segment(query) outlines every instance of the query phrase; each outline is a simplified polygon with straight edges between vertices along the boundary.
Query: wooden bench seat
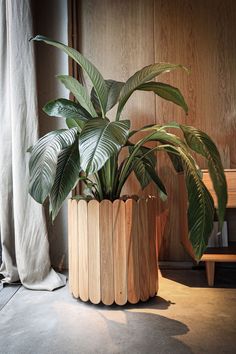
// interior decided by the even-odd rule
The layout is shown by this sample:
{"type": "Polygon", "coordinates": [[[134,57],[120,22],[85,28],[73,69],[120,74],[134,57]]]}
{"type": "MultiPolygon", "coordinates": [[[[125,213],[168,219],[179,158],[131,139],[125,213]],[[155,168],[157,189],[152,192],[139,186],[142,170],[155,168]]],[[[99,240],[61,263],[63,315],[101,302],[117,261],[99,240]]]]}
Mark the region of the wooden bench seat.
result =
{"type": "Polygon", "coordinates": [[[208,283],[209,286],[213,286],[214,284],[215,266],[215,262],[236,262],[236,247],[230,246],[231,247],[212,248],[208,248],[204,254],[201,259],[201,261],[204,261],[206,266],[206,271],[208,283]]]}

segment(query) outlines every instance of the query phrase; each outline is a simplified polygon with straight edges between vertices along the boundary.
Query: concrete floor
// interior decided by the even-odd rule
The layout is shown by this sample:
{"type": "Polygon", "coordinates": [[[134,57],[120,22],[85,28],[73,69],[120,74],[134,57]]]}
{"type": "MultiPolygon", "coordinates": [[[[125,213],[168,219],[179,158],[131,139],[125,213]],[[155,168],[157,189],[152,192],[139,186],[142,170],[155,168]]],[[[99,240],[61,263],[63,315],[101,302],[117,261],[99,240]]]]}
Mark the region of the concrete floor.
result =
{"type": "Polygon", "coordinates": [[[22,287],[16,292],[0,312],[0,354],[80,354],[110,353],[145,354],[163,354],[194,353],[198,354],[213,353],[236,353],[236,270],[223,270],[217,276],[215,288],[207,288],[204,270],[170,270],[162,271],[158,296],[148,302],[132,306],[128,305],[123,308],[117,306],[107,307],[101,305],[97,306],[82,303],[76,300],[70,295],[67,287],[52,292],[32,291],[27,290],[22,287]]]}

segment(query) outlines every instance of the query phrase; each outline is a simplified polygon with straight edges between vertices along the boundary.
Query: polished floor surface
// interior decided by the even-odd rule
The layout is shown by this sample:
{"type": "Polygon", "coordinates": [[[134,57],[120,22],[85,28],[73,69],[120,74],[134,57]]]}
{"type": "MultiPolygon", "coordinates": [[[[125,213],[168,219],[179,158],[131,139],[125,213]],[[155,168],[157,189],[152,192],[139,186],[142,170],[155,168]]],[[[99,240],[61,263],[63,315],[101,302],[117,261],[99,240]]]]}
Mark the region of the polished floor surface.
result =
{"type": "MultiPolygon", "coordinates": [[[[163,270],[160,279],[158,296],[150,301],[136,305],[127,305],[122,308],[115,306],[107,307],[101,305],[97,306],[83,303],[74,299],[70,294],[67,287],[59,289],[53,292],[31,291],[21,287],[16,291],[12,290],[11,295],[0,311],[0,354],[110,354],[114,353],[139,354],[171,354],[186,353],[207,354],[214,353],[221,354],[225,353],[232,354],[236,353],[236,269],[219,269],[216,275],[216,288],[207,288],[204,270],[183,270],[163,270]]],[[[4,291],[10,291],[3,288],[0,293],[4,291]]]]}

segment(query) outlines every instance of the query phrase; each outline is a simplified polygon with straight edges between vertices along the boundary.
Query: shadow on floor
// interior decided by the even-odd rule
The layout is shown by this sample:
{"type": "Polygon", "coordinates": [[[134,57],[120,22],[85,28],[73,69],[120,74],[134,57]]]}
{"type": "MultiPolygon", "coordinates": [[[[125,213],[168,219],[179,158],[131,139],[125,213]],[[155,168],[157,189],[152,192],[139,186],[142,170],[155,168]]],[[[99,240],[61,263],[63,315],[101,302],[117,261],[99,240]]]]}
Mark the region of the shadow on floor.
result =
{"type": "Polygon", "coordinates": [[[111,318],[111,312],[107,313],[103,311],[100,314],[106,322],[108,333],[112,341],[114,353],[118,352],[127,353],[146,353],[150,354],[163,353],[193,353],[191,349],[184,343],[174,337],[184,335],[189,332],[189,328],[183,323],[179,321],[167,318],[156,313],[152,313],[141,311],[141,309],[136,308],[131,310],[127,310],[122,313],[124,317],[123,322],[117,321],[114,317],[114,311],[111,318]]]}
{"type": "Polygon", "coordinates": [[[189,332],[189,328],[181,321],[165,317],[158,313],[159,309],[169,308],[171,303],[160,297],[153,299],[147,303],[142,303],[135,305],[127,305],[123,307],[117,307],[95,306],[83,303],[70,296],[67,286],[51,293],[47,292],[34,292],[21,288],[4,309],[0,317],[0,325],[1,329],[0,338],[0,352],[4,354],[20,353],[29,354],[42,354],[46,353],[75,354],[79,353],[88,354],[114,354],[118,353],[151,354],[163,353],[191,354],[192,350],[179,338],[189,332]],[[2,347],[7,349],[1,352],[2,347]]]}
{"type": "MultiPolygon", "coordinates": [[[[208,285],[204,266],[200,266],[195,269],[191,270],[176,270],[170,269],[166,270],[162,269],[161,273],[163,277],[189,287],[206,288],[210,287],[208,285]]],[[[214,288],[236,288],[236,268],[232,266],[218,266],[216,263],[215,276],[215,281],[214,288]]]]}

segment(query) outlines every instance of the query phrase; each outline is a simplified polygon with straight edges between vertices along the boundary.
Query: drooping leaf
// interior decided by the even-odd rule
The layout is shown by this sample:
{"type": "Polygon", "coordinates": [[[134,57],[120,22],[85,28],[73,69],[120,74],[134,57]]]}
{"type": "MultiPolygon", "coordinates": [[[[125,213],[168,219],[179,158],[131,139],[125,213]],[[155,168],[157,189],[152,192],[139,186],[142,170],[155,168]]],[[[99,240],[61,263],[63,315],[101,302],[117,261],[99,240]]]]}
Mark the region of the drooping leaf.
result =
{"type": "Polygon", "coordinates": [[[194,162],[190,154],[184,149],[180,147],[175,147],[169,145],[162,148],[168,152],[179,155],[182,160],[188,197],[188,219],[189,239],[193,247],[194,252],[197,260],[199,261],[207,246],[209,237],[210,237],[213,228],[214,214],[214,203],[212,198],[199,175],[194,162]]]}
{"type": "Polygon", "coordinates": [[[44,36],[39,35],[32,39],[38,41],[42,41],[48,44],[56,47],[62,50],[70,57],[78,63],[87,74],[91,81],[94,87],[101,106],[103,112],[105,117],[105,113],[107,101],[107,90],[105,82],[101,74],[98,70],[92,63],[76,50],[65,45],[57,41],[52,40],[44,36]]]}
{"type": "Polygon", "coordinates": [[[79,161],[78,140],[76,139],[74,143],[70,146],[62,150],[59,155],[58,158],[56,170],[56,174],[54,182],[49,196],[50,204],[51,204],[52,218],[54,220],[60,209],[63,202],[71,191],[77,182],[79,178],[80,166],[79,161]]]}
{"type": "Polygon", "coordinates": [[[141,85],[151,80],[155,77],[163,73],[169,72],[178,68],[182,68],[186,69],[183,66],[175,64],[165,63],[155,63],[157,64],[152,64],[145,67],[135,73],[134,75],[129,78],[123,87],[120,93],[119,105],[118,106],[116,119],[119,120],[120,115],[123,108],[128,99],[133,92],[141,85]]]}
{"type": "Polygon", "coordinates": [[[69,91],[73,93],[73,94],[80,104],[92,117],[96,117],[98,115],[97,114],[93,106],[87,91],[84,86],[80,84],[77,80],[70,76],[66,75],[60,75],[56,77],[65,85],[65,86],[69,91]]]}
{"type": "Polygon", "coordinates": [[[185,139],[187,143],[190,148],[203,156],[207,159],[209,172],[210,176],[212,180],[213,186],[217,196],[218,204],[218,211],[219,221],[221,226],[223,225],[225,213],[227,202],[227,186],[224,171],[221,160],[220,155],[216,146],[210,137],[205,133],[193,127],[184,125],[179,125],[184,134],[185,139]]]}
{"type": "Polygon", "coordinates": [[[159,82],[149,82],[143,84],[137,87],[139,88],[136,89],[143,91],[152,91],[159,96],[178,105],[183,108],[183,109],[187,114],[188,112],[188,107],[186,103],[184,98],[179,89],[167,84],[159,82]]]}
{"type": "Polygon", "coordinates": [[[58,156],[61,151],[67,147],[72,145],[75,141],[77,136],[77,129],[73,128],[68,130],[64,129],[54,131],[47,134],[43,137],[33,146],[29,163],[30,181],[29,192],[34,199],[39,203],[43,203],[50,192],[53,185],[56,173],[57,164],[58,156]]]}
{"type": "MultiPolygon", "coordinates": [[[[107,112],[118,102],[119,96],[121,90],[124,85],[124,83],[113,80],[105,80],[106,86],[107,84],[108,98],[106,108],[106,112],[107,112]]],[[[97,112],[97,113],[101,113],[101,110],[98,98],[94,89],[95,88],[92,88],[91,95],[91,100],[97,112]]]]}
{"type": "Polygon", "coordinates": [[[115,122],[111,122],[105,119],[96,118],[87,122],[84,127],[80,135],[79,144],[79,148],[81,160],[81,167],[86,173],[91,174],[99,170],[113,154],[117,153],[120,149],[125,143],[127,139],[129,131],[130,121],[115,122]]]}
{"type": "Polygon", "coordinates": [[[67,119],[77,119],[85,121],[92,118],[88,111],[87,111],[80,105],[79,104],[67,99],[61,98],[48,102],[43,108],[43,110],[47,115],[55,117],[59,117],[67,119]]]}

